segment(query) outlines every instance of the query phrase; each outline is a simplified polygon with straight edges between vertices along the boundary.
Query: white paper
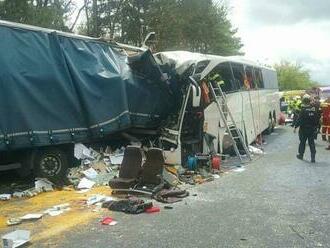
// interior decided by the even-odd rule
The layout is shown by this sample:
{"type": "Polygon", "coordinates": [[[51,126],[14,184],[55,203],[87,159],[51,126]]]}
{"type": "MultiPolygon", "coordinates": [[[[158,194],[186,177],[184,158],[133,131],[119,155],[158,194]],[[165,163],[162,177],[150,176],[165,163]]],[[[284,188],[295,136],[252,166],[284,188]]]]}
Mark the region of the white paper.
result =
{"type": "Polygon", "coordinates": [[[42,214],[27,214],[19,218],[22,220],[35,220],[39,219],[44,215],[42,214]]]}
{"type": "Polygon", "coordinates": [[[79,189],[91,189],[95,184],[96,183],[86,178],[82,178],[77,187],[79,189]]]}
{"type": "Polygon", "coordinates": [[[110,160],[112,165],[119,165],[121,164],[123,160],[123,156],[125,155],[122,154],[119,154],[115,155],[110,155],[110,160]]]}
{"type": "Polygon", "coordinates": [[[44,191],[48,192],[49,191],[53,191],[53,184],[49,181],[47,179],[41,178],[43,179],[37,179],[35,182],[35,189],[39,191],[44,191]]]}
{"type": "Polygon", "coordinates": [[[89,205],[93,205],[99,202],[101,202],[105,200],[106,198],[106,196],[102,195],[94,195],[90,197],[89,197],[86,202],[88,206],[89,205]]]}
{"type": "Polygon", "coordinates": [[[253,146],[249,146],[249,151],[253,154],[260,155],[265,153],[260,149],[253,146]]]}
{"type": "Polygon", "coordinates": [[[63,214],[65,212],[62,210],[50,210],[46,212],[48,213],[46,214],[48,214],[53,217],[56,216],[63,214]]]}
{"type": "Polygon", "coordinates": [[[241,172],[245,171],[245,168],[244,167],[240,167],[240,168],[233,169],[234,172],[241,172]]]}
{"type": "Polygon", "coordinates": [[[89,189],[81,189],[83,190],[75,191],[80,194],[86,193],[91,190],[89,189]]]}
{"type": "Polygon", "coordinates": [[[10,200],[11,198],[11,194],[0,194],[0,200],[10,200]]]}
{"type": "Polygon", "coordinates": [[[66,211],[68,211],[72,208],[68,207],[71,205],[69,203],[65,203],[65,204],[56,205],[51,208],[46,210],[44,213],[45,214],[49,214],[51,216],[57,216],[64,213],[66,211]]]}
{"type": "Polygon", "coordinates": [[[4,246],[4,248],[10,247],[11,248],[15,248],[20,246],[30,241],[30,231],[24,230],[16,230],[16,231],[9,233],[3,236],[2,237],[3,243],[6,244],[4,243],[8,244],[8,246],[4,246]]]}
{"type": "Polygon", "coordinates": [[[78,160],[85,159],[93,159],[94,161],[94,157],[93,157],[91,152],[87,147],[80,143],[76,144],[75,143],[74,150],[74,154],[75,158],[80,159],[78,160]]]}
{"type": "Polygon", "coordinates": [[[98,175],[97,171],[93,168],[89,168],[88,170],[83,171],[83,174],[89,179],[95,179],[98,175]]]}

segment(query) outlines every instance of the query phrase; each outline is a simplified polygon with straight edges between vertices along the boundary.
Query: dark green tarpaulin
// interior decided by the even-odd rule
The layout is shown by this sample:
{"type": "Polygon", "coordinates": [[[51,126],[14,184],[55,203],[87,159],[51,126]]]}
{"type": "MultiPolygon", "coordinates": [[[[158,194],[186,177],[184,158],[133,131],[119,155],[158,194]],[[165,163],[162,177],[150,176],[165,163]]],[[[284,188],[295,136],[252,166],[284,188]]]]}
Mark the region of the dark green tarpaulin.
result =
{"type": "Polygon", "coordinates": [[[162,119],[166,118],[172,107],[173,99],[167,87],[167,82],[161,79],[161,73],[150,52],[146,52],[130,65],[127,60],[127,56],[105,43],[89,39],[68,37],[59,33],[25,29],[19,26],[15,27],[9,27],[0,23],[0,151],[4,150],[73,142],[85,142],[133,127],[150,128],[157,127],[162,119]]]}

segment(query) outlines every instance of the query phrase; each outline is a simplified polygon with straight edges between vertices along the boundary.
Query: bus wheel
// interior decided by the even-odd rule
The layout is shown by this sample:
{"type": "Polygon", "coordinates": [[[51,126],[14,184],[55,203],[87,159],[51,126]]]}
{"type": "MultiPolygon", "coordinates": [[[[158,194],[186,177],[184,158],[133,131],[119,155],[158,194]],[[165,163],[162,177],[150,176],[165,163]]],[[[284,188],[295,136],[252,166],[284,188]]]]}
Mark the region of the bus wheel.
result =
{"type": "Polygon", "coordinates": [[[34,160],[34,166],[36,177],[47,178],[54,183],[60,185],[64,183],[66,175],[67,170],[69,166],[68,157],[66,153],[58,148],[53,147],[44,149],[37,151],[34,160]]]}

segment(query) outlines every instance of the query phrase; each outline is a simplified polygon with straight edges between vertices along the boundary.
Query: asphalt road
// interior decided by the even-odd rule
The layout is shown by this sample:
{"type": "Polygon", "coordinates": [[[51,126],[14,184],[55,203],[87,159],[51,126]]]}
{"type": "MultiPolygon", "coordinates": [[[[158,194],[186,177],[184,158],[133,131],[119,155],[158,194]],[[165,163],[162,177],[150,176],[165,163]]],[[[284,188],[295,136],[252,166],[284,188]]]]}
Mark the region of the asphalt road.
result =
{"type": "MultiPolygon", "coordinates": [[[[135,216],[116,213],[111,214],[119,223],[115,226],[102,226],[96,221],[88,225],[79,227],[65,234],[57,247],[97,248],[108,247],[185,247],[189,248],[196,247],[330,247],[330,162],[329,158],[330,152],[324,150],[326,144],[318,140],[317,145],[317,164],[311,164],[306,161],[300,161],[295,158],[298,142],[298,138],[289,127],[276,129],[275,134],[267,137],[266,154],[250,163],[243,172],[232,172],[211,183],[198,186],[190,190],[190,194],[197,194],[186,199],[182,202],[173,205],[174,209],[168,210],[162,208],[159,214],[143,214],[135,216]]],[[[47,243],[39,246],[46,247],[47,243]]],[[[306,156],[309,160],[309,151],[306,156]]]]}

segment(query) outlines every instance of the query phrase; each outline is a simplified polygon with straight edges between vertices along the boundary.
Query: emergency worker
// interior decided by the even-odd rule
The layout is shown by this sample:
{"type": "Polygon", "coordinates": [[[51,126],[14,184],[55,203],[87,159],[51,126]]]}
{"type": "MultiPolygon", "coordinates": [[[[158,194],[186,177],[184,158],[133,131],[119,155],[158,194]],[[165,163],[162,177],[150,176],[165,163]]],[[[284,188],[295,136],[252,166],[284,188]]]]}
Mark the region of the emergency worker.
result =
{"type": "Polygon", "coordinates": [[[328,147],[325,149],[330,150],[330,112],[330,96],[321,106],[322,111],[321,124],[322,122],[321,128],[322,140],[327,141],[328,143],[328,147]]]}
{"type": "Polygon", "coordinates": [[[302,160],[305,152],[306,141],[308,141],[309,147],[310,147],[311,157],[311,162],[315,164],[316,147],[315,149],[314,136],[316,131],[319,124],[319,120],[318,115],[314,106],[311,105],[311,101],[310,96],[306,94],[306,95],[303,96],[302,104],[302,108],[300,112],[294,127],[294,132],[296,132],[296,130],[299,126],[299,137],[300,141],[297,158],[302,160]]]}

